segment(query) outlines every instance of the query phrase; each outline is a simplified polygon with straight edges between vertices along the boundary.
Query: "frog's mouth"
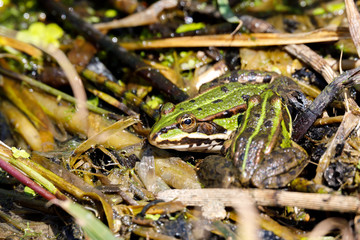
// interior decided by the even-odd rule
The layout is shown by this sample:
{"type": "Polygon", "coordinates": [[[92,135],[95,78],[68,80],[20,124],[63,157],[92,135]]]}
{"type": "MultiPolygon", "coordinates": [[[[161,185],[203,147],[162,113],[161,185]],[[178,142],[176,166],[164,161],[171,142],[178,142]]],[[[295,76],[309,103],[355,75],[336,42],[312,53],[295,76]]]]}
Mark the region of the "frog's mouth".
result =
{"type": "Polygon", "coordinates": [[[194,133],[178,132],[172,138],[169,133],[165,136],[162,136],[166,134],[150,134],[149,138],[149,142],[153,145],[159,148],[166,149],[173,149],[179,151],[209,152],[219,152],[223,145],[225,141],[231,133],[230,132],[224,133],[220,133],[211,135],[207,135],[202,133],[194,133]]]}

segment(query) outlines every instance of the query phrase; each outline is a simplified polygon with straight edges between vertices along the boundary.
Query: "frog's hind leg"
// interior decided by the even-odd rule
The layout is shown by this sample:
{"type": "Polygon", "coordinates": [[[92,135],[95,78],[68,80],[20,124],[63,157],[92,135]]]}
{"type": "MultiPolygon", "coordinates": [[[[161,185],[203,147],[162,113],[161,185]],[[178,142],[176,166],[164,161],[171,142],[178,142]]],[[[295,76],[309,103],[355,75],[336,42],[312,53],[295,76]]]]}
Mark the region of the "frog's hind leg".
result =
{"type": "Polygon", "coordinates": [[[254,173],[251,179],[252,184],[256,187],[261,188],[279,188],[284,187],[290,182],[298,176],[306,166],[308,164],[307,155],[305,152],[300,150],[296,148],[286,148],[273,151],[271,154],[264,156],[263,163],[267,163],[258,167],[254,173]]]}

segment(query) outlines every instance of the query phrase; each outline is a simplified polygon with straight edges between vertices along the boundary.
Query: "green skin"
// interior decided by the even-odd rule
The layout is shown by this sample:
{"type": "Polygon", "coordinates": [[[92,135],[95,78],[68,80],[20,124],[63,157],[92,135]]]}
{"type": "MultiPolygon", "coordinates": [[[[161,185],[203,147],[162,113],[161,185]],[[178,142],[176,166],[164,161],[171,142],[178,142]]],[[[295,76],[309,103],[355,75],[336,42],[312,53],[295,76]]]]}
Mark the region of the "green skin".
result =
{"type": "MultiPolygon", "coordinates": [[[[237,82],[232,82],[228,76],[217,80],[215,84],[209,85],[210,89],[193,98],[180,103],[175,106],[169,103],[164,105],[160,118],[152,128],[149,138],[151,144],[160,148],[188,151],[217,152],[221,149],[226,141],[231,143],[226,151],[226,158],[231,159],[235,167],[240,171],[239,179],[242,186],[254,186],[264,188],[274,188],[283,187],[299,175],[308,162],[307,155],[304,150],[292,147],[291,138],[291,117],[287,108],[279,96],[280,93],[286,100],[287,89],[296,89],[296,85],[291,79],[276,75],[271,84],[247,84],[239,83],[244,77],[239,78],[237,82]]],[[[269,77],[269,73],[256,72],[260,78],[264,76],[269,77]]],[[[245,71],[238,71],[239,76],[243,76],[245,71]]]]}

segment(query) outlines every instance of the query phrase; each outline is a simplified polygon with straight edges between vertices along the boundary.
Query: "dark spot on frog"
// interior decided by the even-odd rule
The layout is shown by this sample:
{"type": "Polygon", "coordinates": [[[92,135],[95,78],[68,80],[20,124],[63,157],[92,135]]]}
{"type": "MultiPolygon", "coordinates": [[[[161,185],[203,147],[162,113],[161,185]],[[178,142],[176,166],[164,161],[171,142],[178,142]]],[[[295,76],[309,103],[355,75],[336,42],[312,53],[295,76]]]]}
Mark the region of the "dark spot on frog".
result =
{"type": "Polygon", "coordinates": [[[180,108],[180,111],[184,111],[184,108],[180,108]]]}
{"type": "Polygon", "coordinates": [[[252,71],[248,73],[248,81],[250,82],[252,82],[256,81],[256,76],[257,76],[256,72],[255,72],[252,71]]]}
{"type": "Polygon", "coordinates": [[[265,83],[269,83],[271,81],[272,77],[272,76],[268,74],[264,76],[263,81],[265,83]]]}
{"type": "Polygon", "coordinates": [[[237,82],[238,80],[238,78],[239,76],[237,71],[232,71],[228,79],[231,81],[229,82],[237,82]]]}
{"type": "Polygon", "coordinates": [[[193,103],[196,101],[193,99],[192,99],[188,102],[193,103]]]}
{"type": "Polygon", "coordinates": [[[257,118],[261,117],[260,116],[260,114],[256,113],[253,115],[257,118]]]}
{"type": "Polygon", "coordinates": [[[276,185],[278,186],[282,186],[283,184],[282,177],[281,176],[277,176],[276,179],[276,185]]]}
{"type": "Polygon", "coordinates": [[[224,91],[222,92],[227,93],[229,91],[227,87],[223,86],[222,88],[221,86],[221,91],[224,91]]]}
{"type": "Polygon", "coordinates": [[[251,127],[247,127],[245,131],[247,133],[253,133],[255,129],[251,127]]]}
{"type": "Polygon", "coordinates": [[[202,108],[197,108],[198,111],[202,111],[202,108]]]}
{"type": "Polygon", "coordinates": [[[238,124],[240,124],[243,118],[243,115],[241,113],[238,117],[238,124]]]}
{"type": "Polygon", "coordinates": [[[271,120],[267,120],[264,124],[264,126],[268,128],[271,127],[272,127],[273,123],[271,120]]]}
{"type": "Polygon", "coordinates": [[[290,157],[288,157],[287,162],[289,164],[291,164],[293,161],[294,160],[290,157]]]}
{"type": "Polygon", "coordinates": [[[215,103],[214,104],[223,102],[223,100],[222,99],[219,99],[215,100],[211,103],[215,103]]]}
{"type": "Polygon", "coordinates": [[[248,100],[250,96],[248,95],[243,95],[241,96],[244,101],[247,101],[248,100]]]}
{"type": "Polygon", "coordinates": [[[239,169],[240,171],[243,169],[241,169],[244,156],[244,152],[239,152],[241,153],[233,158],[233,156],[230,157],[233,159],[233,163],[235,167],[239,169]]]}
{"type": "Polygon", "coordinates": [[[266,161],[270,166],[274,161],[275,160],[271,157],[268,157],[267,156],[266,161]]]}

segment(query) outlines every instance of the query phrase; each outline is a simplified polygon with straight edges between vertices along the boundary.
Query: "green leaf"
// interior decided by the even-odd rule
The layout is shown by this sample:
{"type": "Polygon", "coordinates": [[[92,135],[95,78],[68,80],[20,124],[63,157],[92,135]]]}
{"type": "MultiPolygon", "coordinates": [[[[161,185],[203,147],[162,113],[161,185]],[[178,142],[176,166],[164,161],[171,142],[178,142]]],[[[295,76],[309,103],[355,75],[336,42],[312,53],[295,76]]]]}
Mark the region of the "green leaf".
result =
{"type": "Polygon", "coordinates": [[[13,157],[16,158],[21,158],[19,157],[25,158],[29,158],[30,156],[31,155],[24,150],[20,150],[14,147],[11,148],[13,155],[13,157]]]}
{"type": "Polygon", "coordinates": [[[26,186],[25,185],[24,191],[25,193],[30,195],[33,196],[33,197],[37,195],[35,191],[32,189],[26,186]]]}
{"type": "Polygon", "coordinates": [[[233,12],[230,7],[228,0],[217,0],[217,2],[219,10],[220,13],[225,20],[231,23],[239,23],[240,20],[239,19],[233,12]]]}
{"type": "Polygon", "coordinates": [[[151,214],[146,214],[145,217],[146,219],[150,219],[156,221],[162,216],[159,214],[153,214],[155,215],[151,214]]]}
{"type": "Polygon", "coordinates": [[[117,15],[117,11],[113,9],[110,9],[105,12],[105,17],[109,18],[113,18],[117,15]]]}
{"type": "Polygon", "coordinates": [[[192,24],[187,24],[181,25],[176,29],[176,33],[182,33],[190,31],[193,31],[201,29],[205,27],[205,24],[203,23],[190,23],[192,24]]]}
{"type": "Polygon", "coordinates": [[[109,228],[93,215],[93,213],[85,209],[80,205],[70,201],[56,201],[56,203],[72,216],[73,216],[78,224],[79,224],[89,237],[89,239],[96,240],[104,240],[102,239],[111,240],[120,240],[115,237],[112,233],[109,228]]]}
{"type": "Polygon", "coordinates": [[[40,22],[36,22],[36,23],[31,24],[29,28],[26,30],[19,31],[16,37],[19,40],[37,45],[42,45],[52,44],[58,48],[60,44],[58,40],[59,39],[64,35],[64,31],[57,24],[53,23],[46,25],[44,23],[40,22]]]}
{"type": "Polygon", "coordinates": [[[47,25],[46,26],[46,34],[49,35],[54,39],[58,39],[62,37],[64,33],[63,29],[56,24],[55,23],[51,23],[47,25]]]}
{"type": "Polygon", "coordinates": [[[88,103],[94,106],[98,106],[99,102],[99,98],[98,97],[94,97],[86,101],[88,102],[88,103]]]}

